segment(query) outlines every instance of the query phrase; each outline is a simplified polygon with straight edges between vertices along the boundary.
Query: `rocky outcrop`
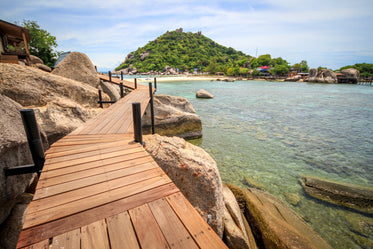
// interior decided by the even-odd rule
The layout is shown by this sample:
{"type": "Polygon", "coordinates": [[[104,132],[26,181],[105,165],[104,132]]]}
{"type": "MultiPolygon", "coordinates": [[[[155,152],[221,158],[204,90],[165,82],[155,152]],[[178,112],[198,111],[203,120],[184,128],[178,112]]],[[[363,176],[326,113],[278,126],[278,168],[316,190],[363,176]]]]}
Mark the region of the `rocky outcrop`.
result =
{"type": "Polygon", "coordinates": [[[100,82],[100,87],[102,88],[103,92],[107,94],[110,98],[111,101],[116,101],[120,99],[121,98],[120,93],[120,87],[118,85],[103,81],[100,82]]]}
{"type": "Polygon", "coordinates": [[[164,75],[177,75],[178,73],[176,69],[174,67],[166,66],[164,70],[164,75]]]}
{"type": "Polygon", "coordinates": [[[201,215],[210,225],[221,238],[223,234],[223,223],[224,205],[222,193],[222,184],[219,172],[215,161],[202,148],[193,145],[178,137],[167,137],[161,136],[157,135],[148,135],[144,136],[145,148],[152,156],[157,163],[173,181],[176,185],[201,215]]]}
{"type": "Polygon", "coordinates": [[[242,214],[238,204],[235,197],[229,188],[223,183],[223,196],[225,205],[224,218],[223,220],[224,224],[224,234],[223,239],[230,249],[252,249],[257,248],[254,237],[251,231],[250,227],[245,226],[246,221],[242,214]],[[246,230],[248,227],[248,231],[246,230]]]}
{"type": "Polygon", "coordinates": [[[343,184],[323,179],[305,176],[300,180],[305,191],[310,195],[316,198],[335,204],[340,205],[363,212],[369,213],[373,214],[373,189],[369,188],[366,188],[354,185],[343,184]]]}
{"type": "Polygon", "coordinates": [[[150,51],[147,51],[140,54],[140,60],[143,61],[146,57],[150,55],[150,51]]]}
{"type": "Polygon", "coordinates": [[[360,76],[360,71],[354,68],[347,68],[349,69],[345,69],[340,72],[343,74],[347,79],[348,77],[348,82],[350,83],[357,84],[360,76]]]}
{"type": "MultiPolygon", "coordinates": [[[[40,119],[40,125],[45,130],[51,144],[57,139],[67,134],[82,124],[87,120],[97,114],[100,110],[97,103],[98,97],[97,89],[89,85],[73,80],[41,71],[35,68],[18,65],[1,63],[0,68],[1,81],[0,82],[0,93],[14,100],[24,107],[31,107],[36,109],[36,114],[40,119]]],[[[104,100],[109,100],[108,96],[104,95],[104,100]]]]}
{"type": "Polygon", "coordinates": [[[58,75],[67,78],[82,82],[97,88],[100,82],[99,78],[98,78],[96,70],[94,66],[90,60],[87,55],[79,52],[71,52],[60,62],[52,72],[52,74],[58,75]]]}
{"type": "Polygon", "coordinates": [[[281,201],[273,196],[263,191],[251,188],[245,189],[241,189],[235,186],[228,184],[228,186],[234,194],[240,206],[244,210],[244,214],[248,221],[252,229],[259,248],[274,248],[279,249],[300,248],[321,249],[326,248],[331,249],[330,245],[326,242],[309,226],[281,201]]]}
{"type": "MultiPolygon", "coordinates": [[[[22,106],[6,96],[0,94],[0,159],[0,224],[6,220],[17,201],[20,195],[26,191],[35,176],[32,174],[28,174],[6,177],[4,173],[4,168],[14,166],[30,164],[33,162],[29,150],[23,124],[20,114],[22,106]]],[[[45,140],[45,135],[43,132],[42,134],[45,140]]]]}
{"type": "MultiPolygon", "coordinates": [[[[184,138],[197,138],[202,136],[202,123],[200,117],[196,114],[194,109],[191,104],[188,100],[182,97],[177,97],[165,95],[154,95],[154,105],[155,127],[156,133],[161,135],[168,136],[176,136],[184,138]]],[[[151,134],[151,120],[150,107],[148,107],[145,114],[142,119],[143,126],[143,130],[144,134],[151,134]]]]}
{"type": "Polygon", "coordinates": [[[327,69],[323,69],[319,71],[316,69],[312,68],[311,70],[310,68],[308,82],[323,83],[338,83],[338,79],[336,73],[335,73],[331,70],[327,69]]]}
{"type": "Polygon", "coordinates": [[[196,96],[198,98],[214,98],[214,96],[210,93],[203,89],[201,89],[197,91],[196,96]]]}

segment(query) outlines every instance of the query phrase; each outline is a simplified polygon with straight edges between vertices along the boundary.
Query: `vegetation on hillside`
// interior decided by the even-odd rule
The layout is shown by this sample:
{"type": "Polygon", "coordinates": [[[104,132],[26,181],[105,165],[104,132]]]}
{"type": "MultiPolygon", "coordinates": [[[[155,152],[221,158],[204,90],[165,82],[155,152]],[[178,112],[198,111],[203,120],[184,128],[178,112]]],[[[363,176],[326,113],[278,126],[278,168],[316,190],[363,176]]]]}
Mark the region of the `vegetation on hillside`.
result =
{"type": "Polygon", "coordinates": [[[28,45],[29,46],[30,54],[34,55],[42,59],[45,65],[46,65],[52,68],[60,53],[55,50],[57,46],[56,37],[51,35],[48,31],[40,28],[36,21],[24,20],[21,25],[29,30],[30,34],[30,41],[28,45]]]}
{"type": "Polygon", "coordinates": [[[360,76],[362,77],[366,77],[373,76],[373,64],[363,63],[358,63],[354,65],[351,65],[345,66],[339,69],[338,71],[342,71],[342,70],[350,68],[354,68],[360,71],[360,76]]]}
{"type": "Polygon", "coordinates": [[[308,72],[309,68],[305,60],[290,66],[288,62],[280,57],[276,58],[272,58],[269,54],[262,55],[257,58],[252,57],[230,47],[225,47],[204,36],[200,33],[182,32],[182,28],[178,30],[166,33],[133,52],[128,55],[126,59],[116,70],[124,69],[129,67],[136,68],[139,73],[154,71],[156,72],[163,71],[166,66],[174,67],[182,72],[187,71],[192,72],[196,70],[214,74],[218,72],[222,72],[231,76],[247,75],[249,74],[258,75],[261,73],[256,69],[263,66],[267,66],[271,68],[270,73],[274,75],[285,75],[292,67],[300,72],[308,72]]]}
{"type": "Polygon", "coordinates": [[[243,67],[251,57],[230,47],[228,48],[218,44],[200,33],[183,32],[180,29],[172,32],[167,32],[155,40],[150,42],[144,46],[131,53],[127,58],[116,70],[127,68],[132,64],[140,72],[157,71],[161,71],[167,66],[177,68],[182,71],[193,71],[196,69],[199,71],[208,71],[212,73],[223,71],[227,72],[228,68],[233,67],[243,67]],[[144,56],[144,55],[147,51],[150,55],[144,56]]]}

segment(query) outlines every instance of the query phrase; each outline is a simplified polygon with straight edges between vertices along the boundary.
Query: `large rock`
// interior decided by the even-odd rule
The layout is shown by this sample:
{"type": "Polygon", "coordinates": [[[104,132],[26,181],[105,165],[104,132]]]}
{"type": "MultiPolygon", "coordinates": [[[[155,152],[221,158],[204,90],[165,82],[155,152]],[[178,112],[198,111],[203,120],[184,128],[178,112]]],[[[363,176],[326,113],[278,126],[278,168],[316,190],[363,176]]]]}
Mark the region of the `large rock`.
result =
{"type": "Polygon", "coordinates": [[[338,79],[336,73],[331,70],[327,69],[323,69],[319,71],[316,69],[312,68],[309,72],[309,77],[308,82],[323,83],[338,83],[338,79]]]}
{"type": "MultiPolygon", "coordinates": [[[[29,149],[20,113],[22,106],[5,96],[0,94],[0,159],[0,225],[7,218],[15,204],[17,203],[17,198],[29,187],[35,176],[34,174],[26,174],[6,177],[4,173],[4,168],[13,166],[24,165],[33,163],[29,149]]],[[[45,135],[42,134],[45,141],[45,135]]]]}
{"type": "Polygon", "coordinates": [[[373,214],[373,188],[367,188],[354,185],[346,184],[339,183],[323,179],[306,176],[304,176],[301,181],[304,189],[307,193],[314,197],[334,204],[340,205],[363,212],[369,213],[373,214]]]}
{"type": "Polygon", "coordinates": [[[214,98],[214,96],[210,93],[203,89],[201,89],[197,91],[196,96],[198,98],[214,98]]]}
{"type": "MultiPolygon", "coordinates": [[[[59,76],[44,72],[34,68],[11,64],[0,63],[0,74],[2,77],[0,83],[0,93],[6,95],[25,107],[32,106],[32,108],[37,109],[36,114],[40,119],[40,125],[46,132],[49,142],[52,143],[63,136],[67,134],[101,111],[98,107],[98,89],[86,84],[59,76]]],[[[109,100],[108,96],[104,93],[103,100],[109,100]]]]}
{"type": "MultiPolygon", "coordinates": [[[[166,136],[176,136],[184,138],[197,138],[202,136],[202,123],[200,117],[196,114],[194,109],[190,102],[186,99],[182,97],[177,97],[165,95],[155,95],[154,100],[155,131],[158,134],[166,136]]],[[[146,113],[143,117],[142,121],[143,125],[143,130],[144,134],[151,134],[151,117],[150,106],[148,106],[146,113]]]]}
{"type": "Polygon", "coordinates": [[[257,248],[253,235],[249,226],[247,232],[245,224],[245,217],[243,217],[241,211],[234,195],[228,187],[224,183],[223,188],[223,197],[225,205],[224,218],[223,220],[224,224],[224,235],[223,239],[230,249],[250,249],[257,248]]]}
{"type": "Polygon", "coordinates": [[[219,172],[215,161],[202,148],[193,145],[178,137],[167,137],[161,136],[157,135],[148,135],[144,136],[145,148],[152,156],[158,164],[173,181],[176,185],[201,215],[210,225],[221,238],[223,234],[223,223],[224,205],[222,191],[222,184],[219,172]]]}
{"type": "Polygon", "coordinates": [[[166,66],[164,70],[164,74],[167,75],[176,75],[178,74],[177,70],[173,67],[169,66],[166,66]]]}
{"type": "MultiPolygon", "coordinates": [[[[12,64],[0,63],[0,93],[9,97],[24,106],[45,106],[50,100],[55,98],[56,96],[68,98],[86,107],[98,107],[98,89],[86,84],[60,76],[44,72],[35,68],[12,64]]],[[[104,98],[109,99],[105,94],[104,98]]]]}
{"type": "Polygon", "coordinates": [[[120,99],[121,98],[120,93],[120,88],[119,86],[108,82],[102,81],[100,82],[100,86],[104,92],[105,93],[109,96],[111,101],[116,101],[120,99]]]}
{"type": "Polygon", "coordinates": [[[80,126],[82,126],[86,121],[95,116],[101,111],[101,109],[91,108],[86,108],[79,104],[69,99],[56,97],[56,98],[48,102],[48,104],[44,106],[35,108],[36,109],[35,113],[39,120],[39,124],[45,132],[48,138],[49,143],[51,144],[68,134],[80,126]]]}
{"type": "Polygon", "coordinates": [[[300,218],[288,207],[278,199],[271,195],[263,191],[251,188],[245,189],[241,189],[235,186],[227,184],[236,197],[240,205],[244,210],[244,214],[253,230],[254,235],[258,244],[259,248],[287,249],[294,248],[321,249],[326,248],[331,249],[330,245],[325,241],[308,225],[300,218]]]}
{"type": "Polygon", "coordinates": [[[81,82],[85,83],[97,88],[100,82],[98,75],[94,66],[90,60],[87,55],[79,52],[71,52],[60,62],[52,72],[52,74],[58,75],[81,82]]]}
{"type": "Polygon", "coordinates": [[[147,51],[140,54],[140,60],[143,61],[149,54],[150,56],[150,51],[147,51]]]}
{"type": "Polygon", "coordinates": [[[345,75],[349,80],[349,83],[354,83],[354,84],[358,83],[358,82],[360,75],[360,71],[354,68],[347,68],[349,69],[345,69],[340,72],[345,75]]]}

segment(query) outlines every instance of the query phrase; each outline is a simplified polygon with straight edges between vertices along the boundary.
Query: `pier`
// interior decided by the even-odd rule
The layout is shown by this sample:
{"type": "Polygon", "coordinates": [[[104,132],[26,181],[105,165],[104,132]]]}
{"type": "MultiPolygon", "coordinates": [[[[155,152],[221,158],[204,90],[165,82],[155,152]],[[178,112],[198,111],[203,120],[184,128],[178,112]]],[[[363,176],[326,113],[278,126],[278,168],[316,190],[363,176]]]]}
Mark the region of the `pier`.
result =
{"type": "Polygon", "coordinates": [[[17,248],[155,248],[208,248],[215,249],[227,247],[218,236],[202,218],[171,180],[144,149],[142,143],[135,141],[132,103],[140,103],[140,116],[143,115],[154,91],[147,86],[118,79],[109,79],[110,75],[98,75],[101,79],[121,84],[132,89],[131,93],[125,96],[79,128],[55,143],[46,151],[45,161],[33,200],[29,206],[21,234],[18,241],[17,248]]]}

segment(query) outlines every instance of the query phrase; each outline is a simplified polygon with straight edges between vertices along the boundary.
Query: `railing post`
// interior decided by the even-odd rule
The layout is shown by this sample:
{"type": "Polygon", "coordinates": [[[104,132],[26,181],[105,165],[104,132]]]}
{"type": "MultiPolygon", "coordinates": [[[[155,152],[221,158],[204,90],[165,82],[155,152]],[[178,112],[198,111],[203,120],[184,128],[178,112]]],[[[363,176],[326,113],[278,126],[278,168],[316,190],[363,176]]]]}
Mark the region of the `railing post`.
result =
{"type": "Polygon", "coordinates": [[[29,146],[32,156],[34,162],[34,166],[39,177],[42,170],[45,160],[44,150],[43,147],[41,139],[39,130],[37,124],[34,111],[33,109],[24,109],[20,111],[21,113],[22,118],[27,138],[29,146]]]}
{"type": "Polygon", "coordinates": [[[121,71],[121,80],[123,80],[123,71],[121,71]]]}
{"type": "Polygon", "coordinates": [[[157,78],[155,76],[154,81],[154,86],[156,92],[157,89],[157,78]]]}
{"type": "Polygon", "coordinates": [[[151,116],[151,120],[152,134],[155,134],[155,128],[154,111],[154,103],[153,98],[154,100],[153,93],[152,84],[153,83],[149,82],[149,88],[150,102],[151,116]]]}
{"type": "Polygon", "coordinates": [[[111,71],[108,71],[109,78],[109,82],[112,82],[112,76],[111,71]]]}
{"type": "Polygon", "coordinates": [[[132,103],[133,119],[134,134],[134,138],[135,142],[138,142],[143,145],[142,137],[142,133],[141,114],[141,108],[140,103],[136,102],[138,103],[132,103]]]}
{"type": "Polygon", "coordinates": [[[134,81],[135,89],[137,89],[137,78],[134,78],[134,81]]]}
{"type": "Polygon", "coordinates": [[[99,90],[99,100],[100,108],[103,108],[102,97],[102,92],[103,91],[99,90]]]}
{"type": "Polygon", "coordinates": [[[120,84],[120,95],[122,99],[124,96],[124,89],[122,81],[120,84]]]}

